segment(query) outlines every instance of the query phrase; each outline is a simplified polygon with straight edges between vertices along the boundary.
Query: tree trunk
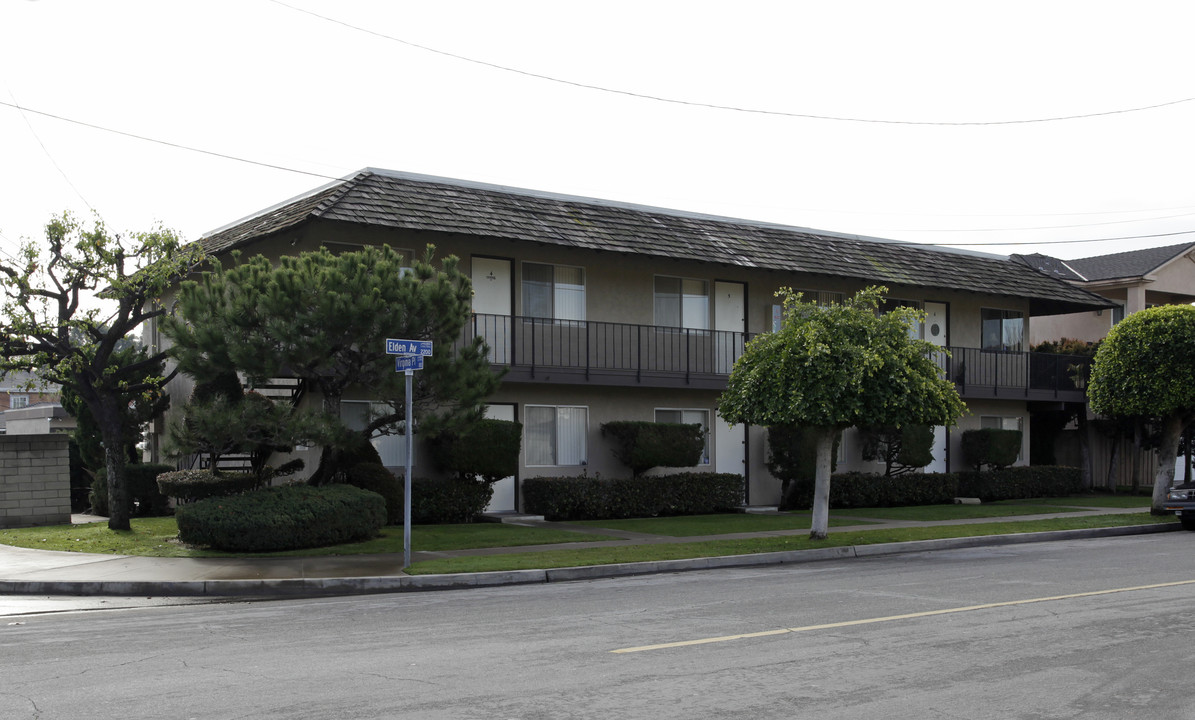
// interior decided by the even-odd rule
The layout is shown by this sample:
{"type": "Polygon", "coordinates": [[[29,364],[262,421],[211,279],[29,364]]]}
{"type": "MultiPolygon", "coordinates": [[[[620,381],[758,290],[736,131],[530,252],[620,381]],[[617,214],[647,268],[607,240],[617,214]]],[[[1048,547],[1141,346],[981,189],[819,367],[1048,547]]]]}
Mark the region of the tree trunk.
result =
{"type": "Polygon", "coordinates": [[[125,478],[125,468],[127,461],[124,445],[124,434],[119,411],[105,406],[102,401],[92,408],[92,413],[98,423],[103,444],[107,480],[109,513],[108,526],[110,530],[130,530],[127,485],[125,478]]]}
{"type": "Polygon", "coordinates": [[[814,429],[816,440],[815,486],[812,509],[812,521],[810,538],[816,540],[826,539],[828,535],[829,493],[834,442],[837,432],[834,427],[820,427],[814,429]]]}
{"type": "Polygon", "coordinates": [[[1173,484],[1178,445],[1183,429],[1183,420],[1181,416],[1174,415],[1166,418],[1162,421],[1161,436],[1157,452],[1158,468],[1154,483],[1151,507],[1151,514],[1158,515],[1168,514],[1162,509],[1168,491],[1173,484]]]}
{"type": "Polygon", "coordinates": [[[1106,487],[1115,494],[1117,489],[1118,482],[1117,467],[1122,439],[1118,434],[1113,436],[1111,442],[1112,446],[1106,480],[1106,487]]]}
{"type": "MultiPolygon", "coordinates": [[[[324,485],[334,482],[339,471],[343,452],[335,441],[325,442],[321,449],[319,464],[315,472],[309,477],[308,482],[313,485],[324,485]]],[[[323,397],[323,409],[326,415],[339,422],[341,418],[341,401],[342,395],[337,388],[320,386],[323,397]]]]}
{"type": "Polygon", "coordinates": [[[1091,490],[1094,485],[1091,451],[1090,432],[1086,405],[1082,405],[1077,412],[1077,427],[1079,435],[1081,478],[1084,489],[1091,490]]]}

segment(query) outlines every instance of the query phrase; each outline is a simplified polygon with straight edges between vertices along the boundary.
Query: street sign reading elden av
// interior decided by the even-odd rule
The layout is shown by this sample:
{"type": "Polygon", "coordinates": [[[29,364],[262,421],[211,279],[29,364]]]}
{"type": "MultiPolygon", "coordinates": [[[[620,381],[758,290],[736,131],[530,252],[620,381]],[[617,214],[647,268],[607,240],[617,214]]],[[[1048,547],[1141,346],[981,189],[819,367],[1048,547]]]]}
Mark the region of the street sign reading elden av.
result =
{"type": "Polygon", "coordinates": [[[400,355],[429,356],[433,356],[433,342],[429,340],[387,339],[385,353],[392,355],[400,355]]]}

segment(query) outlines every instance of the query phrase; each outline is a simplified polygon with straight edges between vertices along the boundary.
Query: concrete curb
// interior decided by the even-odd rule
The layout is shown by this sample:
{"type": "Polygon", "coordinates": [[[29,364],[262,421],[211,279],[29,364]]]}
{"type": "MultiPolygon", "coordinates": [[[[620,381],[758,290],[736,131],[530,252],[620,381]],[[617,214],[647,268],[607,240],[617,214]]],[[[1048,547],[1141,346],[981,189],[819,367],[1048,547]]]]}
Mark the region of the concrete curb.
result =
{"type": "Polygon", "coordinates": [[[566,582],[713,569],[804,563],[946,550],[1160,533],[1181,530],[1176,523],[942,539],[688,559],[546,569],[432,575],[367,577],[169,581],[42,581],[0,580],[0,594],[177,597],[188,596],[273,598],[331,596],[443,590],[566,582]]]}

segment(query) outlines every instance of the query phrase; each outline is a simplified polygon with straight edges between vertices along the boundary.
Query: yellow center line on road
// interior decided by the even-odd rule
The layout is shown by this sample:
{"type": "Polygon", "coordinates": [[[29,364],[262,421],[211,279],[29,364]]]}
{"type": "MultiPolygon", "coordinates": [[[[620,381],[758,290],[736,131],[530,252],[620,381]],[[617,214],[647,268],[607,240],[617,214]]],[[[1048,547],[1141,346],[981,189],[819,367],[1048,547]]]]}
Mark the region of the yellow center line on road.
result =
{"type": "Polygon", "coordinates": [[[847,627],[919,618],[997,608],[1114,594],[1195,584],[1195,580],[1180,581],[1053,596],[983,604],[897,615],[764,631],[617,649],[609,652],[616,654],[625,654],[732,641],[737,640],[847,627]]]}

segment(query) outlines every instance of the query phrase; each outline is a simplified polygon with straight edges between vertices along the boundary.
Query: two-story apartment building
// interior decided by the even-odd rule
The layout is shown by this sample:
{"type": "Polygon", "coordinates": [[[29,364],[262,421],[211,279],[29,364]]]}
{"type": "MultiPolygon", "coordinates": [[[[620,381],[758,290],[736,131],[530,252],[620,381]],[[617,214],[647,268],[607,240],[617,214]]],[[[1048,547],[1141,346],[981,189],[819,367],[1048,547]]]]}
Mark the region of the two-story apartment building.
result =
{"type": "MultiPolygon", "coordinates": [[[[933,471],[960,467],[959,431],[984,425],[1028,429],[1030,403],[1082,402],[1085,394],[1068,380],[1064,358],[1028,354],[1029,325],[1035,317],[1113,307],[1110,302],[1005,258],[898,242],[470,182],[370,169],[239,221],[199,240],[217,258],[235,250],[274,257],[325,246],[339,250],[379,243],[416,254],[433,242],[439,255],[456,254],[473,279],[475,312],[467,334],[486,337],[494,365],[507,369],[501,388],[490,400],[490,415],[521,421],[525,432],[518,476],[498,484],[491,510],[517,509],[521,478],[581,474],[626,475],[599,432],[603,422],[626,419],[702,423],[710,438],[701,468],[745,475],[749,504],[775,504],[781,488],[766,470],[766,431],[723,423],[714,410],[733,363],[751,336],[771,331],[780,318],[776,290],[787,285],[823,303],[838,300],[868,285],[887,285],[889,302],[923,307],[928,319],[913,332],[951,352],[940,356],[944,370],[957,385],[971,412],[951,434],[940,428],[933,471]]],[[[873,470],[848,433],[840,451],[839,469],[873,470]]],[[[346,415],[364,412],[370,397],[364,388],[346,404],[346,415]]],[[[392,449],[402,443],[378,440],[389,465],[401,466],[392,449]]],[[[415,474],[433,474],[416,451],[415,474]]],[[[189,392],[181,380],[171,394],[189,392]]],[[[150,342],[161,342],[151,327],[150,342]]]]}

